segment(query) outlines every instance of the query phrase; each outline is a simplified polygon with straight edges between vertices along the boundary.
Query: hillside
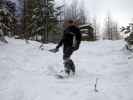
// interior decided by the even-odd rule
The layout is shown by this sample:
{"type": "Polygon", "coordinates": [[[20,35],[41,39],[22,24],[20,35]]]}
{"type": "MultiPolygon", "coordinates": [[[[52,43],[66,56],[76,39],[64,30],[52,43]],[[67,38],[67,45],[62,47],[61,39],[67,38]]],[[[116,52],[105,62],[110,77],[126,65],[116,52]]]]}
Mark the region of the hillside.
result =
{"type": "Polygon", "coordinates": [[[39,49],[40,43],[32,41],[31,40],[29,44],[25,44],[25,41],[21,40],[10,39],[8,38],[9,44],[4,44],[0,43],[0,100],[133,100],[133,94],[132,96],[133,88],[133,68],[132,63],[133,65],[133,59],[129,59],[132,54],[124,49],[123,48],[125,44],[123,40],[115,41],[102,40],[95,42],[82,42],[81,46],[79,50],[73,54],[72,59],[74,60],[76,67],[76,75],[67,79],[58,79],[54,77],[55,71],[59,71],[63,69],[62,58],[62,49],[56,54],[49,52],[48,50],[55,47],[55,44],[45,44],[43,50],[39,49]],[[97,88],[98,92],[94,91],[94,88],[96,81],[97,78],[97,88]]]}

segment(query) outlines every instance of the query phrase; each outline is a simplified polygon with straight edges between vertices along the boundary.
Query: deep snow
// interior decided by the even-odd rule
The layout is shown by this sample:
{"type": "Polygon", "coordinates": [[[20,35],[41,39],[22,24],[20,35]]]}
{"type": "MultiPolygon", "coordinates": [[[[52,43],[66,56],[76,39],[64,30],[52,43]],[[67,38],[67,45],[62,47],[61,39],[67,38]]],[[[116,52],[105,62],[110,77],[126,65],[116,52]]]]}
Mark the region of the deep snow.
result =
{"type": "Polygon", "coordinates": [[[59,71],[63,69],[62,58],[62,48],[59,53],[53,54],[55,53],[48,52],[48,50],[56,46],[53,44],[45,44],[43,50],[39,49],[40,43],[35,42],[30,40],[30,44],[25,44],[25,41],[21,40],[10,39],[8,38],[9,43],[7,44],[0,43],[0,100],[133,100],[133,94],[132,96],[133,88],[133,68],[132,64],[133,64],[132,54],[123,48],[125,44],[123,40],[115,41],[102,40],[95,42],[82,42],[80,49],[73,54],[72,58],[76,65],[76,70],[77,72],[75,76],[67,79],[56,79],[54,75],[54,71],[59,71]],[[96,77],[98,80],[97,86],[98,92],[94,92],[94,88],[96,81],[96,77]]]}

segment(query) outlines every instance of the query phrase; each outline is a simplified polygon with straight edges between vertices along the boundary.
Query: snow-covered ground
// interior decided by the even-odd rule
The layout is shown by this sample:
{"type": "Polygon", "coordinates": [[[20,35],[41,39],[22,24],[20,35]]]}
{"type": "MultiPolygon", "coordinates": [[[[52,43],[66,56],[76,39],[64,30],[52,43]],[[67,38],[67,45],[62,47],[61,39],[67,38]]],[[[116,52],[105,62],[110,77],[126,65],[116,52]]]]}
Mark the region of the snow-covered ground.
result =
{"type": "Polygon", "coordinates": [[[0,100],[133,100],[133,94],[132,96],[133,88],[133,59],[130,58],[132,54],[123,49],[125,43],[122,40],[118,41],[110,41],[104,40],[106,41],[88,42],[82,42],[80,49],[73,54],[72,58],[76,65],[76,72],[77,70],[76,76],[65,79],[57,79],[54,75],[54,71],[59,71],[63,69],[62,56],[62,50],[55,54],[47,51],[55,46],[54,44],[50,44],[44,45],[43,50],[39,49],[40,43],[30,41],[30,44],[25,44],[25,41],[22,40],[8,39],[9,43],[5,44],[0,43],[0,100]],[[97,88],[98,92],[94,91],[95,83],[97,78],[97,88]]]}

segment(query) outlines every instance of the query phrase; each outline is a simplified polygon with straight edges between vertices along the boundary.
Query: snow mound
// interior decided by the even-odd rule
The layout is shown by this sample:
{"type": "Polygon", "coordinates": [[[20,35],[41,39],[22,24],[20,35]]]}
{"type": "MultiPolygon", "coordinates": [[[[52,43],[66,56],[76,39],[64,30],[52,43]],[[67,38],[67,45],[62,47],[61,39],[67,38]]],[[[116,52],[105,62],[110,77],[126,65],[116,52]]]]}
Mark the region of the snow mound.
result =
{"type": "Polygon", "coordinates": [[[49,44],[45,44],[41,50],[40,47],[40,43],[34,41],[30,41],[27,45],[24,40],[17,40],[8,38],[8,44],[4,44],[0,45],[0,100],[133,100],[132,91],[133,93],[133,69],[132,65],[133,59],[129,59],[130,53],[126,52],[123,48],[125,44],[123,40],[115,41],[102,40],[95,42],[82,42],[79,50],[75,52],[72,56],[76,66],[76,75],[67,79],[60,80],[55,78],[54,73],[59,72],[57,71],[63,70],[62,55],[62,49],[56,54],[49,52],[48,50],[53,48],[57,45],[51,43],[49,44]],[[96,88],[99,91],[95,91],[96,88]]]}

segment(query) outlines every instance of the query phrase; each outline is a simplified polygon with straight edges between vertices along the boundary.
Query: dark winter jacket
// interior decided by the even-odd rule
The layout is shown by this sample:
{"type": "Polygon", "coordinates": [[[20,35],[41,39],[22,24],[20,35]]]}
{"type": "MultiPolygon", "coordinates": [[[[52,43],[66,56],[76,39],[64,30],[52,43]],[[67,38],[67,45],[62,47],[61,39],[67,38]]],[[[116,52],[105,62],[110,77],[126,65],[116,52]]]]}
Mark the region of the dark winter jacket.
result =
{"type": "Polygon", "coordinates": [[[80,29],[78,27],[74,26],[71,26],[67,28],[64,30],[64,32],[63,36],[61,40],[56,48],[58,48],[63,45],[65,49],[66,48],[69,47],[73,47],[75,51],[76,50],[80,47],[79,46],[81,41],[81,36],[80,29]]]}

